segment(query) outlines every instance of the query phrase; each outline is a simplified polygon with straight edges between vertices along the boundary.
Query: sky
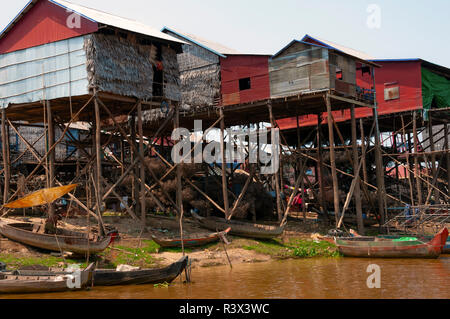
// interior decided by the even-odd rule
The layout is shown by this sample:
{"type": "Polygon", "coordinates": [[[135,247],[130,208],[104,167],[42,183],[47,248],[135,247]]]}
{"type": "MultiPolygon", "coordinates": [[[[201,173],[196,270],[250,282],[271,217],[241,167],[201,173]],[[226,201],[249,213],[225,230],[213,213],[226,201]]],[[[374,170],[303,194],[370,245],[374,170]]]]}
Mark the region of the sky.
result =
{"type": "MultiPolygon", "coordinates": [[[[224,1],[208,0],[129,0],[125,1],[111,0],[68,0],[72,2],[139,21],[158,29],[167,26],[217,42],[245,53],[261,53],[274,54],[294,39],[300,40],[305,34],[325,39],[366,53],[377,58],[420,58],[450,68],[450,44],[447,33],[450,28],[450,0],[417,1],[397,0],[325,0],[317,1],[305,0],[228,0],[224,1]]],[[[4,28],[26,4],[29,0],[17,0],[13,1],[2,1],[2,9],[0,13],[0,29],[4,28]]]]}

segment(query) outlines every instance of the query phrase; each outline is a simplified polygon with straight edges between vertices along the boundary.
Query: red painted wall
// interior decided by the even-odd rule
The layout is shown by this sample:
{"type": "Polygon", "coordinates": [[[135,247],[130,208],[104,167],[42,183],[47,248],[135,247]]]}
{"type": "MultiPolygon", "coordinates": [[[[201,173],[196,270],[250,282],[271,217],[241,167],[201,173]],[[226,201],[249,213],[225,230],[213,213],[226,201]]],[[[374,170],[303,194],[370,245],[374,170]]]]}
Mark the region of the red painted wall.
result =
{"type": "Polygon", "coordinates": [[[63,8],[46,0],[41,0],[29,11],[17,23],[0,41],[0,54],[11,52],[62,40],[98,31],[98,24],[82,17],[80,27],[71,29],[67,25],[67,19],[72,13],[68,12],[63,8]]]}
{"type": "Polygon", "coordinates": [[[270,87],[268,65],[269,56],[251,55],[233,55],[220,59],[221,71],[221,79],[222,83],[221,87],[222,103],[224,105],[230,105],[261,100],[270,98],[270,87]],[[239,80],[244,78],[251,78],[251,89],[240,91],[239,88],[239,80]]]}
{"type": "MultiPolygon", "coordinates": [[[[383,67],[375,69],[376,89],[379,115],[383,115],[411,110],[420,109],[423,107],[422,99],[421,66],[421,61],[397,61],[395,62],[376,62],[383,67]],[[384,96],[384,90],[388,87],[395,87],[399,86],[399,99],[385,101],[384,96]]],[[[361,71],[357,69],[357,85],[366,88],[371,88],[372,84],[371,74],[365,73],[363,76],[361,71]]],[[[279,128],[284,130],[296,128],[296,118],[281,119],[277,121],[279,128]]],[[[300,117],[299,123],[301,127],[313,126],[317,124],[317,116],[311,115],[309,116],[300,117]]],[[[333,112],[333,116],[337,122],[341,122],[350,120],[350,110],[338,111],[333,112]]],[[[372,110],[368,108],[355,108],[355,114],[357,118],[372,117],[372,110]]],[[[325,112],[323,115],[323,124],[327,124],[327,116],[325,112]]]]}

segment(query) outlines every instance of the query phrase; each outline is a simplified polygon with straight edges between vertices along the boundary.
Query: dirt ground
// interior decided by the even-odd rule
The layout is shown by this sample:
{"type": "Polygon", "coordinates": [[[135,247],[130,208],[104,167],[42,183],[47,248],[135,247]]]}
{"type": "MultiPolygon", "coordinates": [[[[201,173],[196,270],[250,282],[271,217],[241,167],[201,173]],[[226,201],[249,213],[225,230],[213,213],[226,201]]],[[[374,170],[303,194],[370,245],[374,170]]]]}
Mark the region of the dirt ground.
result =
{"type": "MultiPolygon", "coordinates": [[[[133,254],[152,240],[152,235],[159,237],[179,236],[179,222],[173,218],[162,216],[149,216],[144,230],[141,223],[127,217],[106,216],[102,219],[106,225],[114,226],[120,232],[120,241],[113,244],[101,258],[118,263],[124,258],[124,263],[134,264],[130,260],[133,254]]],[[[193,268],[232,264],[270,261],[274,257],[270,254],[261,252],[257,250],[245,248],[259,243],[257,241],[227,235],[230,244],[225,245],[220,242],[202,247],[186,249],[186,253],[191,259],[193,268]]],[[[313,233],[326,233],[326,227],[318,223],[314,218],[310,216],[305,224],[302,219],[293,218],[289,220],[284,233],[279,239],[281,243],[286,242],[291,238],[310,240],[313,233]]],[[[12,258],[37,260],[47,258],[51,256],[62,258],[59,253],[50,253],[11,241],[0,237],[0,262],[3,255],[12,258]]],[[[178,260],[182,255],[181,249],[160,249],[156,243],[152,242],[155,247],[155,251],[150,250],[142,258],[151,258],[152,266],[157,267],[168,265],[178,260]]],[[[208,236],[211,232],[200,227],[196,222],[186,217],[183,221],[183,233],[185,237],[208,236]]],[[[57,226],[84,232],[88,230],[86,217],[62,219],[57,226]]],[[[30,218],[16,217],[9,220],[14,221],[23,221],[37,223],[43,222],[42,218],[30,218]]],[[[96,227],[96,221],[91,219],[89,223],[91,227],[96,227]]],[[[149,266],[135,262],[135,265],[149,266]]],[[[62,260],[56,263],[61,267],[62,260]]],[[[137,254],[133,257],[139,258],[142,256],[137,254]]],[[[70,254],[64,256],[70,259],[70,254]]]]}

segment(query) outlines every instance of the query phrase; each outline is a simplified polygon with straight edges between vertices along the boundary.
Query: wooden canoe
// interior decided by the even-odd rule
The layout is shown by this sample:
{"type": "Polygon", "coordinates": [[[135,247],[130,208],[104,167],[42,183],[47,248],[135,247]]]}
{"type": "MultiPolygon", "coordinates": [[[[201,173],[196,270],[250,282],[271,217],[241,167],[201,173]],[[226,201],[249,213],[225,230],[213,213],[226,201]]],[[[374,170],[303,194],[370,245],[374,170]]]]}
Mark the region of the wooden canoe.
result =
{"type": "Polygon", "coordinates": [[[80,272],[80,286],[72,288],[69,286],[68,281],[72,279],[68,278],[68,273],[62,274],[53,274],[51,273],[43,276],[41,275],[20,275],[12,273],[13,274],[0,274],[0,293],[7,294],[38,293],[61,292],[74,290],[78,290],[86,288],[92,279],[95,266],[92,262],[87,268],[80,272]]]}
{"type": "MultiPolygon", "coordinates": [[[[365,237],[360,235],[355,231],[352,229],[350,229],[350,233],[355,237],[364,238],[377,238],[382,240],[387,239],[393,240],[394,239],[398,239],[404,237],[415,237],[426,241],[430,241],[434,237],[432,236],[426,236],[414,234],[406,234],[386,235],[381,235],[374,237],[365,237]]],[[[450,254],[450,237],[447,237],[442,250],[442,254],[450,254]]]]}
{"type": "Polygon", "coordinates": [[[40,224],[24,223],[10,223],[0,220],[0,234],[9,239],[31,246],[47,250],[59,252],[63,251],[67,252],[71,252],[84,255],[88,253],[93,254],[101,252],[107,248],[118,236],[118,232],[112,232],[103,238],[91,239],[88,240],[87,234],[65,230],[66,229],[58,229],[58,234],[46,234],[41,232],[45,225],[40,224]]]}
{"type": "Polygon", "coordinates": [[[345,256],[352,257],[388,258],[437,258],[441,253],[448,236],[448,232],[447,228],[444,228],[429,241],[419,239],[415,241],[395,241],[387,239],[383,240],[375,240],[375,238],[371,240],[344,240],[336,238],[335,242],[338,248],[339,252],[345,256]]]}
{"type": "Polygon", "coordinates": [[[53,188],[43,189],[28,195],[18,200],[5,204],[4,207],[14,209],[23,208],[27,208],[49,204],[60,198],[75,189],[79,185],[75,184],[53,188]]]}
{"type": "Polygon", "coordinates": [[[228,221],[222,218],[213,217],[205,218],[200,216],[194,212],[192,212],[192,215],[197,222],[203,227],[214,231],[228,229],[226,228],[231,227],[230,234],[243,237],[264,239],[268,239],[273,238],[279,236],[283,233],[285,225],[281,226],[274,226],[250,223],[232,220],[228,221]]]}
{"type": "MultiPolygon", "coordinates": [[[[181,274],[183,270],[185,270],[188,264],[188,257],[184,256],[178,261],[164,268],[146,269],[126,271],[117,271],[113,269],[96,269],[93,273],[93,285],[96,286],[132,285],[145,284],[170,283],[181,274]]],[[[26,270],[17,270],[16,273],[23,276],[47,276],[51,274],[64,274],[63,270],[57,272],[26,270]]]]}
{"type": "MultiPolygon", "coordinates": [[[[231,228],[230,227],[225,230],[221,232],[217,232],[210,235],[206,237],[196,238],[183,238],[183,243],[184,247],[193,247],[205,245],[219,240],[221,235],[223,236],[230,232],[231,228]]],[[[157,238],[156,236],[152,236],[153,240],[162,247],[182,247],[180,238],[173,239],[157,238]]]]}
{"type": "Polygon", "coordinates": [[[106,286],[121,285],[154,284],[167,282],[168,283],[172,282],[176,278],[177,278],[188,265],[188,257],[184,256],[178,261],[166,267],[157,269],[147,269],[127,271],[105,270],[96,270],[94,273],[94,286],[106,286]]]}

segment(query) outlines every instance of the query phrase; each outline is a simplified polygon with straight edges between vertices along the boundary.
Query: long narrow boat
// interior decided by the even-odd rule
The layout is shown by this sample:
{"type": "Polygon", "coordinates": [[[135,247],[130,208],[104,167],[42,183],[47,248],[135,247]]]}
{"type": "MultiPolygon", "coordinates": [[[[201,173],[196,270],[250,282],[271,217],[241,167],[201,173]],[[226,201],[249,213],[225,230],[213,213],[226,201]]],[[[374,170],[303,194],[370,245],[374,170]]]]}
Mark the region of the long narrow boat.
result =
{"type": "Polygon", "coordinates": [[[352,257],[388,258],[437,258],[441,253],[448,236],[448,232],[447,228],[444,228],[429,241],[419,239],[412,241],[396,241],[388,239],[356,240],[344,240],[336,238],[335,242],[338,248],[339,252],[345,256],[352,257]]]}
{"type": "Polygon", "coordinates": [[[86,288],[92,279],[95,266],[92,262],[88,267],[79,273],[79,285],[77,285],[77,280],[68,276],[74,274],[67,274],[69,273],[62,274],[34,275],[29,276],[12,273],[13,274],[5,274],[0,273],[0,293],[7,294],[34,293],[65,292],[64,291],[78,290],[86,288]]]}
{"type": "Polygon", "coordinates": [[[157,269],[147,269],[127,271],[105,270],[96,270],[94,273],[94,286],[106,286],[121,285],[144,284],[170,283],[181,274],[188,264],[188,257],[184,256],[178,261],[166,267],[157,269]]]}
{"type": "MultiPolygon", "coordinates": [[[[178,261],[166,267],[162,268],[148,269],[124,271],[119,271],[112,269],[96,269],[93,273],[93,285],[96,286],[130,285],[145,284],[170,283],[182,273],[186,268],[188,264],[188,257],[184,256],[178,261]]],[[[54,274],[64,274],[62,270],[58,272],[23,270],[19,270],[15,272],[24,276],[42,276],[54,274]]]]}
{"type": "MultiPolygon", "coordinates": [[[[205,245],[219,240],[221,236],[223,236],[230,232],[231,228],[230,227],[225,230],[220,232],[213,233],[206,237],[194,238],[183,238],[183,243],[184,247],[193,247],[205,245]]],[[[181,242],[182,242],[180,238],[173,239],[157,238],[156,236],[152,236],[152,238],[156,243],[162,247],[182,247],[181,242]]]]}
{"type": "Polygon", "coordinates": [[[200,216],[194,212],[192,212],[192,215],[197,222],[202,226],[206,228],[214,231],[228,229],[226,228],[231,227],[230,234],[243,237],[253,238],[268,239],[273,238],[279,236],[283,233],[285,226],[272,226],[268,225],[256,224],[232,220],[228,221],[222,218],[213,217],[205,218],[200,216]]]}
{"type": "MultiPolygon", "coordinates": [[[[360,235],[355,231],[351,229],[350,228],[350,233],[355,237],[353,238],[348,238],[351,240],[377,240],[377,238],[383,240],[387,239],[392,240],[399,239],[405,237],[414,237],[422,240],[429,241],[434,238],[432,237],[434,236],[411,234],[407,234],[385,235],[379,235],[375,237],[371,236],[371,237],[362,236],[360,235]]],[[[450,237],[447,237],[447,238],[442,249],[442,254],[450,254],[450,237]]]]}
{"type": "Polygon", "coordinates": [[[94,239],[88,238],[86,233],[75,232],[63,229],[58,229],[58,234],[47,234],[43,233],[44,225],[40,224],[24,223],[10,223],[0,220],[0,234],[12,240],[31,246],[47,250],[59,252],[63,251],[72,252],[79,254],[93,254],[101,252],[107,248],[109,244],[113,242],[117,238],[118,234],[116,231],[109,233],[107,236],[94,239]]]}
{"type": "MultiPolygon", "coordinates": [[[[416,237],[419,239],[431,240],[434,237],[432,236],[425,236],[406,234],[404,235],[383,235],[377,236],[378,238],[389,239],[398,239],[404,237],[411,236],[416,237]]],[[[442,251],[442,254],[450,254],[450,237],[448,237],[444,244],[442,251]]]]}

